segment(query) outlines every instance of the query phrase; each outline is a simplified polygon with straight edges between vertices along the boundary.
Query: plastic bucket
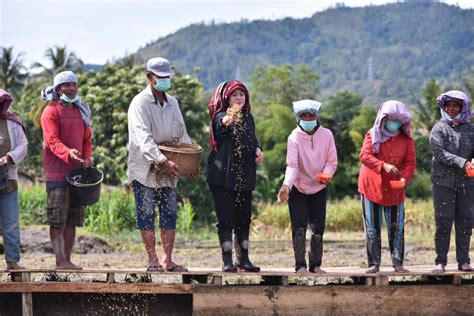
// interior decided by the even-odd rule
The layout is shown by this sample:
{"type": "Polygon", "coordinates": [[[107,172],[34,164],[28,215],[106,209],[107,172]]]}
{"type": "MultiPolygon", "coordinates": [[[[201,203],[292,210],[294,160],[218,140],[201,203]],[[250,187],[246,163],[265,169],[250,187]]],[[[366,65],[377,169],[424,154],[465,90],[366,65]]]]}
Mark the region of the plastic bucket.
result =
{"type": "Polygon", "coordinates": [[[66,180],[70,185],[72,194],[77,200],[81,205],[91,205],[97,203],[100,197],[101,183],[103,180],[103,173],[99,169],[92,167],[88,168],[79,168],[72,171],[67,175],[66,180]]]}

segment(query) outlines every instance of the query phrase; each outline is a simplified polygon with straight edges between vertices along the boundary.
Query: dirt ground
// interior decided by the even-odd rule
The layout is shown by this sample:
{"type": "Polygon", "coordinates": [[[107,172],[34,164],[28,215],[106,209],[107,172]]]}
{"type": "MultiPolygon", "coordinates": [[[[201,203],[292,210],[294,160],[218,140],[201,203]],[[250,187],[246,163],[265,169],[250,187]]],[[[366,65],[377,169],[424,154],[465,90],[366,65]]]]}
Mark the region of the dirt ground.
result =
{"type": "MultiPolygon", "coordinates": [[[[86,268],[101,269],[111,268],[116,269],[135,268],[139,269],[147,267],[147,260],[138,233],[132,239],[127,241],[128,246],[120,245],[121,241],[107,241],[97,236],[87,233],[79,232],[76,239],[76,244],[74,249],[73,262],[86,268]]],[[[325,236],[324,244],[323,267],[340,267],[344,266],[359,267],[366,267],[366,255],[363,236],[363,232],[337,233],[328,232],[325,236]]],[[[23,227],[21,234],[21,264],[28,268],[41,269],[47,269],[54,268],[54,258],[49,240],[48,227],[23,227]]],[[[174,262],[192,268],[219,268],[221,264],[220,250],[217,241],[177,241],[173,255],[174,262]]],[[[293,268],[294,262],[291,240],[260,240],[256,237],[251,239],[250,259],[263,269],[280,268],[293,268]]],[[[435,254],[433,242],[420,243],[407,239],[405,250],[405,265],[430,265],[434,263],[435,254]]],[[[386,236],[383,236],[382,266],[390,267],[391,263],[386,236]]],[[[452,247],[449,254],[449,264],[455,263],[455,257],[454,240],[451,241],[452,247]]],[[[474,248],[471,244],[471,254],[474,248]]],[[[158,243],[157,250],[161,249],[158,243]]]]}

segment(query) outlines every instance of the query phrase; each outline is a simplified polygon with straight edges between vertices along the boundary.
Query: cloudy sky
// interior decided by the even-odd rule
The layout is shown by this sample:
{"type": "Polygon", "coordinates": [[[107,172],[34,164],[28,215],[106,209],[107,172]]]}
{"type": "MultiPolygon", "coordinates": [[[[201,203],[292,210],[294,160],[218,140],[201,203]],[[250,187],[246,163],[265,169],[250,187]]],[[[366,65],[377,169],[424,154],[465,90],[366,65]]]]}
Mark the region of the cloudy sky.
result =
{"type": "MultiPolygon", "coordinates": [[[[54,0],[0,0],[0,46],[14,46],[14,53],[25,52],[24,58],[28,66],[34,61],[44,62],[43,55],[46,49],[55,45],[65,45],[87,63],[101,64],[111,59],[121,57],[127,53],[132,53],[149,42],[172,33],[192,23],[209,22],[213,20],[217,23],[238,21],[242,19],[252,20],[259,19],[280,19],[285,17],[302,18],[335,6],[338,1],[293,0],[289,1],[277,0],[270,1],[244,0],[239,1],[223,0],[214,1],[206,0],[54,0]]],[[[374,0],[346,1],[345,6],[353,6],[376,5],[395,1],[374,0]]],[[[466,8],[474,8],[473,0],[451,1],[447,0],[443,2],[466,8]]]]}

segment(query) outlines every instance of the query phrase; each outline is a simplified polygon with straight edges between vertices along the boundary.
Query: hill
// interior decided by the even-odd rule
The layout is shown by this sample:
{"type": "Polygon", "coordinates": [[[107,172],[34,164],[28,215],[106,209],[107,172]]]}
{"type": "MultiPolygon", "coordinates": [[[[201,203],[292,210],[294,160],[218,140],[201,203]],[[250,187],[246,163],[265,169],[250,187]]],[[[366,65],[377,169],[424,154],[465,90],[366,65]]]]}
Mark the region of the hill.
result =
{"type": "Polygon", "coordinates": [[[315,69],[321,76],[320,85],[324,96],[346,89],[354,91],[369,99],[402,98],[419,91],[428,78],[437,78],[453,84],[459,83],[469,67],[474,66],[474,10],[433,2],[404,2],[383,5],[352,8],[342,6],[317,13],[310,18],[298,19],[287,18],[275,21],[260,20],[251,22],[245,21],[221,24],[194,24],[149,44],[135,54],[140,61],[159,55],[168,57],[181,72],[188,73],[198,70],[198,76],[208,90],[222,81],[238,77],[244,81],[256,66],[305,63],[315,69]]]}

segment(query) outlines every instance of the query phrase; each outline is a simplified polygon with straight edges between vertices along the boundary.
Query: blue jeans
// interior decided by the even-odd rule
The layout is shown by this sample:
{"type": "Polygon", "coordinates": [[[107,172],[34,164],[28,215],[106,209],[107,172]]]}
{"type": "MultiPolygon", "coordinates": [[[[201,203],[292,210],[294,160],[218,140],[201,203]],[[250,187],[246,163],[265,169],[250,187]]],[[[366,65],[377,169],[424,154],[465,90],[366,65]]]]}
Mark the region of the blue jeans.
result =
{"type": "Polygon", "coordinates": [[[0,223],[2,226],[2,230],[5,253],[5,258],[6,262],[18,262],[20,259],[20,241],[19,218],[18,195],[18,189],[9,193],[4,193],[0,194],[0,223]]]}
{"type": "Polygon", "coordinates": [[[175,230],[176,228],[177,210],[178,212],[176,189],[171,187],[155,188],[146,187],[137,181],[133,181],[132,183],[135,199],[137,218],[137,228],[142,229],[150,230],[155,228],[155,218],[156,214],[155,210],[157,207],[159,212],[160,228],[162,229],[175,230]]]}

